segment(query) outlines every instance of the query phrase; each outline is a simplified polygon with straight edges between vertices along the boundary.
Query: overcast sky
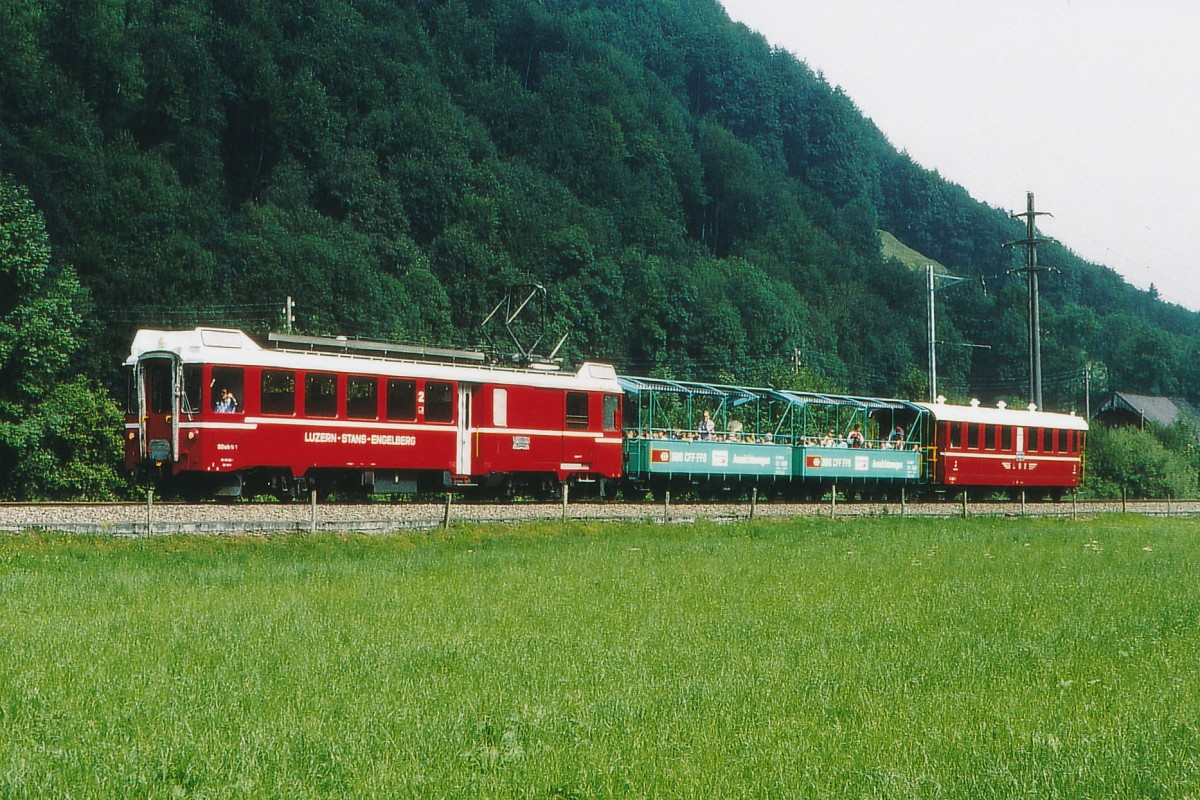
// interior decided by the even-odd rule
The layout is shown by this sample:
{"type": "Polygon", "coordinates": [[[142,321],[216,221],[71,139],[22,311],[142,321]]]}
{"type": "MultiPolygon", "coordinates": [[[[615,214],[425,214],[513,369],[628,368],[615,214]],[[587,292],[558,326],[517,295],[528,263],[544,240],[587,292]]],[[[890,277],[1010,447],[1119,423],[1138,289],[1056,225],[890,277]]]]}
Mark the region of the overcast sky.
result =
{"type": "Polygon", "coordinates": [[[896,147],[988,204],[1011,211],[1025,211],[1026,192],[1034,191],[1037,208],[1055,216],[1038,218],[1039,230],[1089,260],[1112,267],[1138,288],[1154,284],[1164,299],[1200,311],[1200,29],[1200,0],[857,0],[722,0],[730,16],[764,35],[771,44],[791,52],[845,91],[896,147]]]}

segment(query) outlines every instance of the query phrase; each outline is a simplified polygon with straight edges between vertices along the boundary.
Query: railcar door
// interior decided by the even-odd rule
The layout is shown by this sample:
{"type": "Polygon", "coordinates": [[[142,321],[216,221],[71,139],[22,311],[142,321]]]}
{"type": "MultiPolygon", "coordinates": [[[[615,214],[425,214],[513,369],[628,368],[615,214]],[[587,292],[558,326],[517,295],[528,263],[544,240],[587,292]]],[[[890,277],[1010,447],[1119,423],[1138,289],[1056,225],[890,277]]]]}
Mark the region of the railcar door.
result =
{"type": "Polygon", "coordinates": [[[159,463],[176,461],[178,457],[178,435],[179,403],[182,367],[178,359],[173,354],[159,353],[145,356],[137,362],[137,382],[140,437],[142,458],[159,463]]]}
{"type": "Polygon", "coordinates": [[[458,404],[456,461],[455,470],[457,475],[468,476],[472,474],[472,452],[471,413],[472,387],[460,382],[458,386],[458,404]]]}

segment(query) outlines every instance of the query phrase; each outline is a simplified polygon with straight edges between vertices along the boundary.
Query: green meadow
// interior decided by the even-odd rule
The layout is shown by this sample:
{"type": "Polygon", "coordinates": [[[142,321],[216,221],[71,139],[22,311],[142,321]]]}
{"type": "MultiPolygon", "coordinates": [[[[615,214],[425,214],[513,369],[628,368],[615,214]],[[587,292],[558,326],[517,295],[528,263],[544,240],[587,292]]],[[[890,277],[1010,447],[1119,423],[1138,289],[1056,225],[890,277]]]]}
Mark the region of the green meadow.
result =
{"type": "Polygon", "coordinates": [[[433,535],[119,539],[23,535],[0,539],[0,798],[258,797],[667,798],[1200,797],[1200,521],[1113,517],[1096,520],[804,520],[726,525],[554,525],[460,528],[433,535]]]}

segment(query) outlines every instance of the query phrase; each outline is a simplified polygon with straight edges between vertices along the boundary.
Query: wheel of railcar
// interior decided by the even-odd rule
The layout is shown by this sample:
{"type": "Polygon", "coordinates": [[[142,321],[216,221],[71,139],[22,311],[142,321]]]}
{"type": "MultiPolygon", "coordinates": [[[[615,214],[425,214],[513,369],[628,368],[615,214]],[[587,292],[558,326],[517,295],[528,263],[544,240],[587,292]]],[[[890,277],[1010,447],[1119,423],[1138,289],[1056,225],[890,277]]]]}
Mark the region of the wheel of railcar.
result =
{"type": "Polygon", "coordinates": [[[536,496],[540,500],[547,502],[551,502],[557,500],[561,500],[562,494],[562,485],[555,476],[548,476],[542,480],[537,488],[536,496]]]}

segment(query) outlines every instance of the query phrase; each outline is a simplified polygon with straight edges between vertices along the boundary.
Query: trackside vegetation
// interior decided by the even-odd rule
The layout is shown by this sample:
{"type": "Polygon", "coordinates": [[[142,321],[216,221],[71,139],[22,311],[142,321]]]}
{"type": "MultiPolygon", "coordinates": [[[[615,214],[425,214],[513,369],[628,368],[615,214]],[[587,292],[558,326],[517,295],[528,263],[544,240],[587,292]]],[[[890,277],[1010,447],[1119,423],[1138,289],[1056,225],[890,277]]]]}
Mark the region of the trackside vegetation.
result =
{"type": "Polygon", "coordinates": [[[1117,517],[1082,522],[1009,520],[810,520],[686,526],[577,524],[453,529],[431,536],[321,536],[137,539],[16,536],[0,539],[0,793],[5,797],[570,797],[1185,797],[1200,794],[1200,522],[1117,517]]]}

